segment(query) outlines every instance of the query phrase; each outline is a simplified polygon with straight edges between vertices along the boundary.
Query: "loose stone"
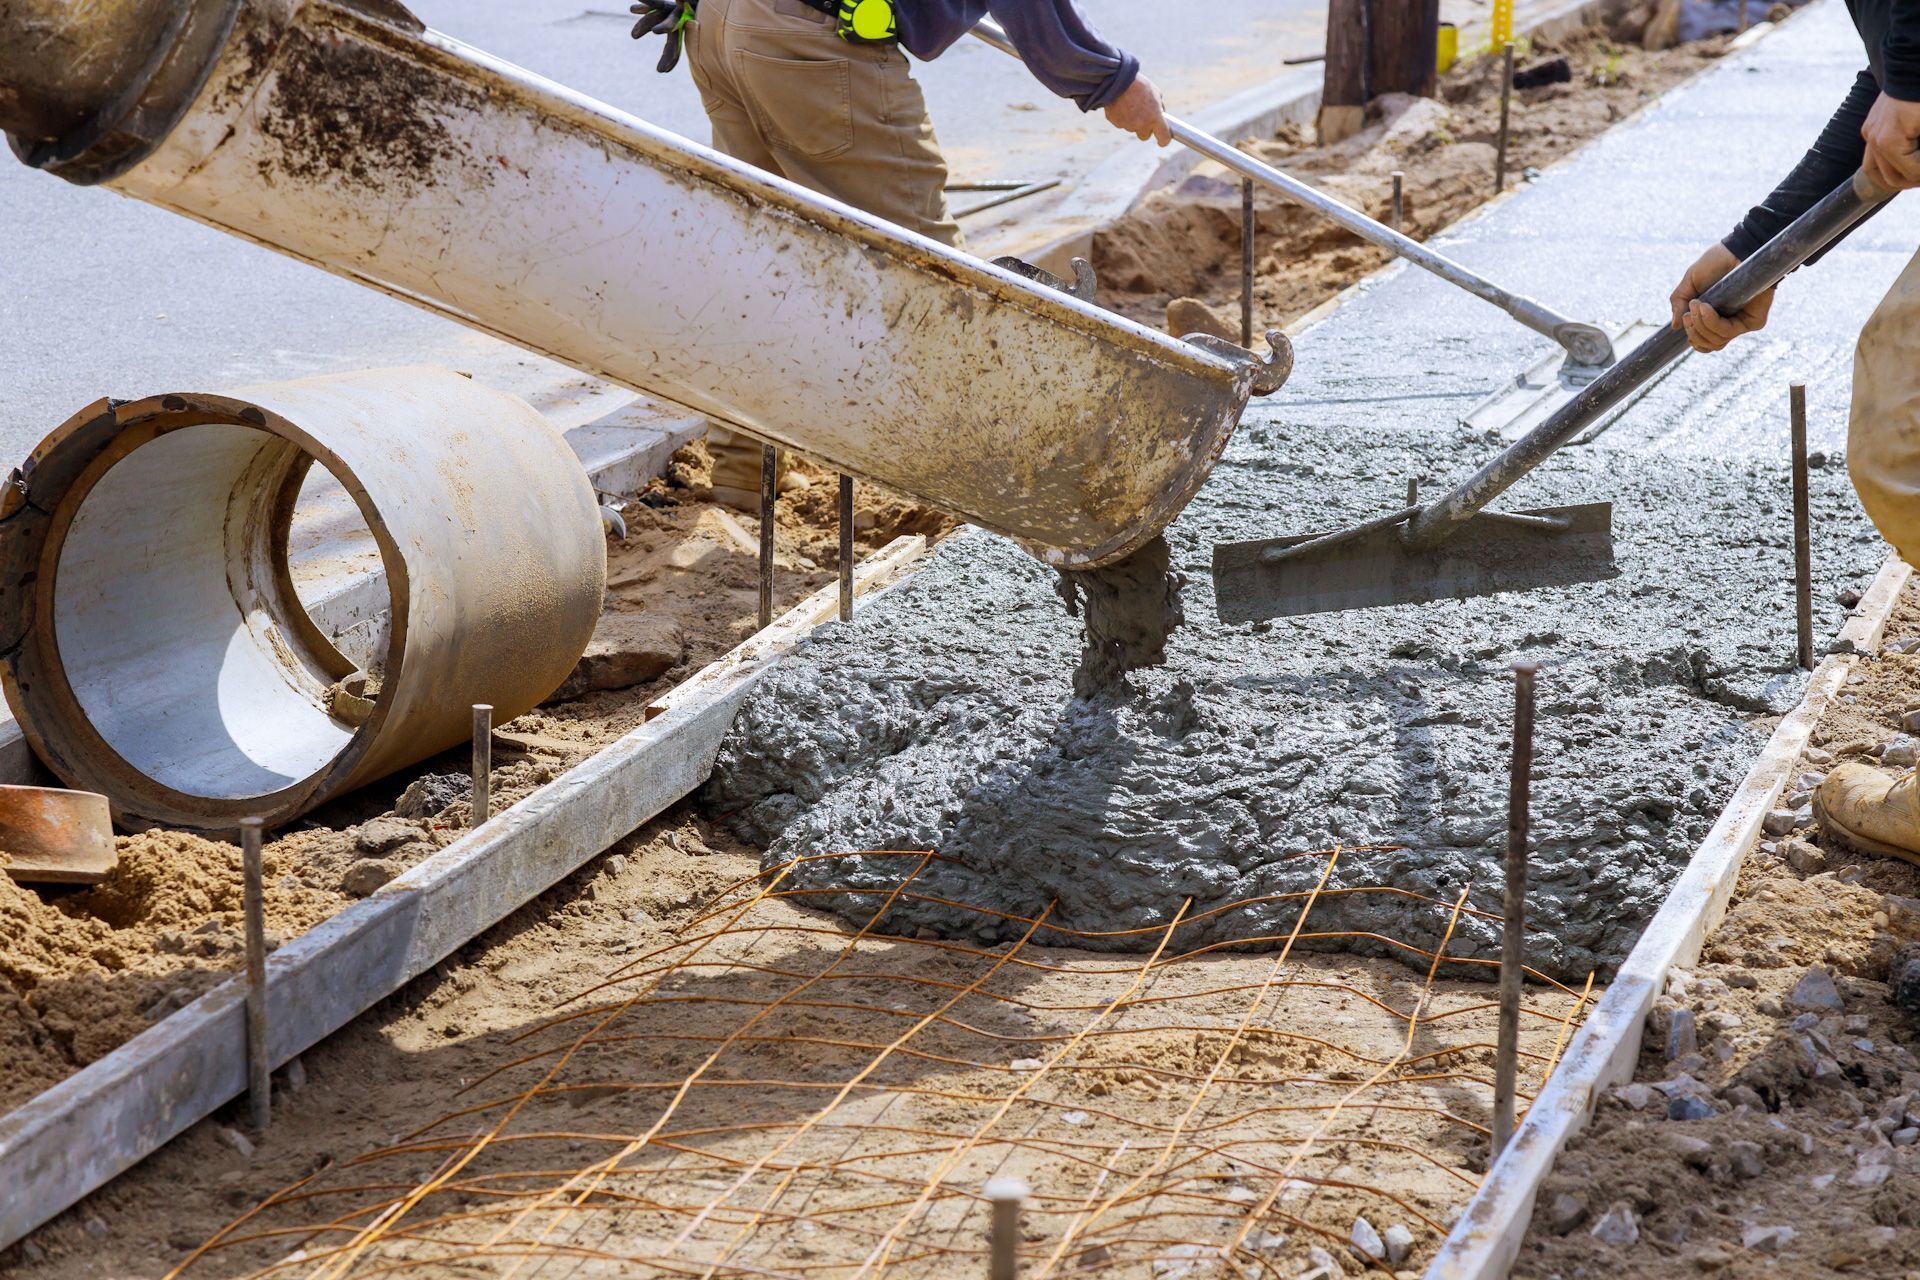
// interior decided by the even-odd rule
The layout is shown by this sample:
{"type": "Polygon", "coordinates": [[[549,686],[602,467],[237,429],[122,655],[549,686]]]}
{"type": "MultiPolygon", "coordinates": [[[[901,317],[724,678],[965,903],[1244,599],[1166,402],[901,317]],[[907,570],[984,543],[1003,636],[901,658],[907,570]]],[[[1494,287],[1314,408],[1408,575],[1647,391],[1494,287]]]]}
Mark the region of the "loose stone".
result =
{"type": "Polygon", "coordinates": [[[1595,1224],[1589,1234],[1602,1243],[1616,1245],[1628,1245],[1639,1241],[1639,1229],[1637,1220],[1630,1207],[1623,1202],[1617,1202],[1595,1224]]]}
{"type": "Polygon", "coordinates": [[[1694,1121],[1707,1119],[1716,1114],[1712,1106],[1699,1098],[1688,1096],[1673,1099],[1668,1106],[1668,1119],[1678,1121],[1694,1121]]]}
{"type": "Polygon", "coordinates": [[[1784,849],[1784,858],[1791,867],[1804,874],[1811,875],[1818,874],[1828,869],[1828,861],[1824,852],[1816,846],[1804,840],[1793,839],[1786,842],[1784,849]]]}
{"type": "Polygon", "coordinates": [[[1742,1245],[1750,1251],[1768,1254],[1778,1253],[1797,1234],[1793,1228],[1783,1225],[1750,1226],[1742,1232],[1742,1245]]]}
{"type": "Polygon", "coordinates": [[[1809,969],[1796,985],[1788,998],[1789,1007],[1810,1011],[1823,1010],[1840,1011],[1844,1009],[1844,1003],[1831,976],[1825,968],[1816,966],[1809,969]]]}
{"type": "Polygon", "coordinates": [[[1571,1194],[1563,1193],[1556,1195],[1548,1207],[1546,1220],[1549,1230],[1558,1235],[1567,1235],[1588,1220],[1589,1210],[1585,1201],[1571,1194]]]}
{"type": "Polygon", "coordinates": [[[1371,1261],[1385,1256],[1385,1245],[1378,1231],[1363,1217],[1356,1218],[1350,1233],[1350,1241],[1353,1251],[1365,1261],[1371,1261]]]}
{"type": "Polygon", "coordinates": [[[1697,1049],[1697,1032],[1695,1015],[1691,1009],[1682,1008],[1673,1010],[1670,1016],[1666,1050],[1666,1055],[1670,1061],[1695,1053],[1697,1049]]]}

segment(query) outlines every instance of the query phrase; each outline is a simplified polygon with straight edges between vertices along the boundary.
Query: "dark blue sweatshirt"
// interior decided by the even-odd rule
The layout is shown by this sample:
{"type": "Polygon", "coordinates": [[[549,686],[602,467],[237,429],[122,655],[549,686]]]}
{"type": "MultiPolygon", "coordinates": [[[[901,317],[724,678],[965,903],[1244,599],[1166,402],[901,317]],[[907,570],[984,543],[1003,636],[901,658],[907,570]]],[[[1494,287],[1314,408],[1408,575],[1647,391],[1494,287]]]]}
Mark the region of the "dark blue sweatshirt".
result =
{"type": "Polygon", "coordinates": [[[895,15],[899,45],[923,62],[938,57],[989,14],[1001,25],[1035,77],[1053,93],[1075,100],[1085,112],[1109,105],[1131,85],[1139,72],[1139,60],[1107,43],[1088,25],[1071,0],[901,0],[895,15]]]}

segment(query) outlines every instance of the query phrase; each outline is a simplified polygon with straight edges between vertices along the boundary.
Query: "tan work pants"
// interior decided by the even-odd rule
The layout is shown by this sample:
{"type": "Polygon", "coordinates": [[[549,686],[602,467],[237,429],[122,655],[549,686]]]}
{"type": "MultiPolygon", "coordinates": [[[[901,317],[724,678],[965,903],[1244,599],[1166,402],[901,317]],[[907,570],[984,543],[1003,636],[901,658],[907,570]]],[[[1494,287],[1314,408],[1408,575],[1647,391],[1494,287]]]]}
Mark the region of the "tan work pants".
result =
{"type": "Polygon", "coordinates": [[[1904,269],[1862,330],[1856,348],[1847,458],[1850,476],[1863,507],[1884,538],[1911,564],[1920,565],[1920,256],[1918,252],[1904,269]]]}
{"type": "Polygon", "coordinates": [[[944,191],[947,172],[920,89],[897,45],[845,42],[835,34],[833,19],[795,0],[700,0],[696,19],[686,30],[686,53],[711,124],[715,149],[871,214],[956,247],[961,233],[949,213],[944,191]]]}

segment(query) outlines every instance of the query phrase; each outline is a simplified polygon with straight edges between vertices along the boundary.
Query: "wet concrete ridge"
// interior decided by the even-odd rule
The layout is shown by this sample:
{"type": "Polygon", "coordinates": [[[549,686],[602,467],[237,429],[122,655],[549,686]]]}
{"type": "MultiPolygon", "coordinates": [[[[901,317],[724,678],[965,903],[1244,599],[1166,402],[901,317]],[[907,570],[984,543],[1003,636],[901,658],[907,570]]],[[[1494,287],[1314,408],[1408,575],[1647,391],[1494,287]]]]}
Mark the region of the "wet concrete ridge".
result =
{"type": "MultiPolygon", "coordinates": [[[[1885,552],[1853,502],[1839,458],[1851,337],[1920,236],[1914,208],[1896,206],[1782,289],[1771,332],[1718,359],[1690,358],[1596,445],[1567,452],[1510,494],[1510,506],[1612,500],[1623,575],[1612,582],[1530,595],[1227,628],[1216,621],[1206,567],[1212,542],[1326,528],[1397,506],[1409,476],[1440,483],[1462,475],[1500,445],[1453,425],[1468,407],[1538,355],[1539,342],[1486,306],[1420,275],[1392,273],[1298,340],[1298,373],[1283,394],[1250,410],[1215,476],[1169,533],[1173,564],[1187,573],[1186,624],[1166,645],[1166,661],[1089,700],[1072,696],[1078,624],[1061,613],[1049,570],[986,534],[951,542],[914,581],[850,626],[827,628],[755,693],[725,744],[708,795],[773,862],[815,852],[932,847],[946,856],[916,884],[925,893],[1031,914],[1055,900],[1054,921],[1084,931],[1162,925],[1189,895],[1194,906],[1311,888],[1322,862],[1302,855],[1342,844],[1398,847],[1343,856],[1330,885],[1394,884],[1429,900],[1357,893],[1316,907],[1315,928],[1363,930],[1431,948],[1456,894],[1498,913],[1511,660],[1542,660],[1529,963],[1568,979],[1618,964],[1781,712],[1797,698],[1785,414],[1789,373],[1809,380],[1814,442],[1830,463],[1812,474],[1818,634],[1831,637],[1844,615],[1838,593],[1863,587],[1885,552]]],[[[1672,278],[1786,168],[1838,100],[1859,59],[1843,9],[1827,2],[1448,238],[1449,252],[1571,312],[1619,321],[1660,316],[1672,278]]],[[[890,886],[896,865],[837,858],[813,872],[812,888],[890,886]]],[[[1295,908],[1281,901],[1196,930],[1286,933],[1295,908]]],[[[1454,952],[1492,958],[1498,922],[1468,918],[1454,934],[1454,952]]],[[[952,925],[935,903],[895,905],[894,924],[952,925]]],[[[839,900],[856,917],[873,898],[839,900]]]]}

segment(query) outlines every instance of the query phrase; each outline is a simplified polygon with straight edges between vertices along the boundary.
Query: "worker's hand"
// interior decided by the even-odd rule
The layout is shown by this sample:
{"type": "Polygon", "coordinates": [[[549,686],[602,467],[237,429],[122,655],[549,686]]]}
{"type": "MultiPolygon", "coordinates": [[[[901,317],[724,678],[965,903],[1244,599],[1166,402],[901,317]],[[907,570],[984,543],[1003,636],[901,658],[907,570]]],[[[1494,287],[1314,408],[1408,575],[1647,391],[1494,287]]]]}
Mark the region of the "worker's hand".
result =
{"type": "Polygon", "coordinates": [[[1867,145],[1862,167],[1869,177],[1884,187],[1897,191],[1920,186],[1920,150],[1916,150],[1916,140],[1920,138],[1920,102],[1910,102],[1892,98],[1882,92],[1874,103],[1860,132],[1867,145]]]}
{"type": "Polygon", "coordinates": [[[1123,93],[1103,110],[1110,124],[1143,140],[1152,139],[1161,147],[1169,145],[1172,137],[1157,90],[1144,75],[1138,75],[1123,93]]]}
{"type": "Polygon", "coordinates": [[[670,73],[677,64],[682,51],[684,40],[683,28],[694,19],[696,0],[641,0],[630,5],[630,12],[638,18],[631,31],[632,38],[638,40],[659,30],[666,42],[657,66],[657,72],[670,73]]]}
{"type": "Polygon", "coordinates": [[[1690,266],[1670,297],[1673,327],[1684,330],[1693,349],[1709,353],[1721,350],[1736,337],[1765,328],[1775,291],[1770,289],[1759,295],[1732,317],[1722,316],[1711,306],[1700,299],[1700,295],[1736,267],[1739,261],[1723,244],[1715,243],[1690,266]]]}

